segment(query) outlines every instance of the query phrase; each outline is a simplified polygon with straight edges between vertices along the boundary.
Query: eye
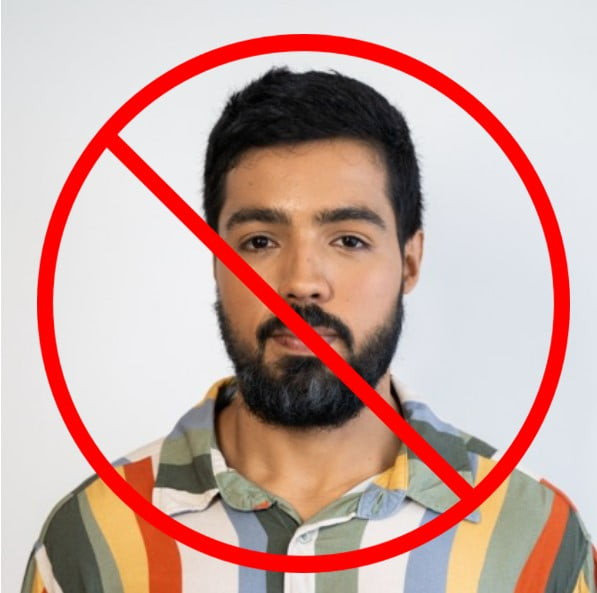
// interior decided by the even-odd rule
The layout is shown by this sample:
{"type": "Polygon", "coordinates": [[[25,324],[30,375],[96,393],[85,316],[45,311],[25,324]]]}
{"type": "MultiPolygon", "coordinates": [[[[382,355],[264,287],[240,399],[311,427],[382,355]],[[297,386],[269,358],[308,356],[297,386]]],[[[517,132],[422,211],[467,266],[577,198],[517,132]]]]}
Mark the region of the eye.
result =
{"type": "Polygon", "coordinates": [[[268,248],[272,248],[272,242],[270,238],[266,236],[262,235],[256,235],[242,242],[240,246],[242,250],[249,251],[261,251],[268,248]]]}
{"type": "Polygon", "coordinates": [[[344,235],[335,241],[335,244],[339,242],[342,247],[353,250],[358,249],[365,249],[369,247],[368,243],[356,236],[352,235],[344,235]]]}

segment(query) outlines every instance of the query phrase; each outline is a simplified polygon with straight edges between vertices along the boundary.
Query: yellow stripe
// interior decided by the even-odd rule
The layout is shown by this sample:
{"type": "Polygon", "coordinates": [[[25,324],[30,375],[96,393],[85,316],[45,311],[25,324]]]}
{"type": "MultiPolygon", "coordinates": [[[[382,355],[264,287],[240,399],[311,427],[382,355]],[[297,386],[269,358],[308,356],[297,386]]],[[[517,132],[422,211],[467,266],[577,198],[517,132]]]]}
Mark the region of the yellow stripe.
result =
{"type": "MultiPolygon", "coordinates": [[[[112,553],[120,575],[124,593],[135,593],[149,590],[149,578],[147,558],[144,542],[134,513],[98,479],[85,490],[91,511],[112,553]]],[[[120,474],[124,476],[124,469],[116,468],[120,474]]]]}
{"type": "Polygon", "coordinates": [[[377,477],[374,481],[374,483],[382,488],[393,490],[406,490],[408,486],[408,460],[406,447],[403,447],[402,450],[397,457],[393,466],[389,468],[377,477]]]}
{"type": "Polygon", "coordinates": [[[41,575],[36,565],[35,569],[34,576],[31,589],[31,593],[39,593],[43,592],[44,584],[42,580],[41,575]]]}
{"type": "Polygon", "coordinates": [[[197,403],[195,407],[197,407],[201,405],[210,399],[216,399],[218,392],[220,388],[223,384],[231,381],[234,377],[230,376],[223,379],[219,380],[211,386],[203,398],[197,403]]]}
{"type": "Polygon", "coordinates": [[[572,593],[590,593],[590,591],[584,576],[584,571],[581,571],[581,572],[578,579],[574,589],[572,593]]]}
{"type": "MultiPolygon", "coordinates": [[[[490,540],[503,504],[508,487],[509,478],[479,507],[481,515],[481,521],[477,523],[462,521],[456,532],[450,556],[447,578],[447,584],[446,593],[477,593],[479,582],[490,540]]],[[[481,481],[495,465],[493,461],[480,457],[476,483],[481,481]]]]}

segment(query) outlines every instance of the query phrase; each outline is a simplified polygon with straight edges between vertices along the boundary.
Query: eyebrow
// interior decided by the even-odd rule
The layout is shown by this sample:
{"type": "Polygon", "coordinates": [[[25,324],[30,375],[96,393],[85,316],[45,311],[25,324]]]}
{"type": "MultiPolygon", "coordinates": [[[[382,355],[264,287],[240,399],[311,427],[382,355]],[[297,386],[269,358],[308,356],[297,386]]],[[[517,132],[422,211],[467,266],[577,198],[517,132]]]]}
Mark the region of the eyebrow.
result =
{"type": "Polygon", "coordinates": [[[249,222],[261,222],[273,224],[281,224],[290,225],[290,218],[287,213],[279,209],[269,208],[242,208],[234,213],[227,221],[225,227],[228,231],[238,225],[249,222]]]}
{"type": "MultiPolygon", "coordinates": [[[[346,221],[352,221],[356,220],[368,222],[373,224],[386,231],[386,225],[382,218],[374,211],[368,207],[364,206],[353,206],[333,209],[326,209],[322,210],[315,215],[314,220],[319,224],[329,224],[346,221]]],[[[260,222],[272,224],[277,224],[290,225],[291,221],[290,216],[283,210],[272,208],[242,208],[230,216],[225,225],[226,230],[229,231],[236,226],[248,222],[260,222]]]]}
{"type": "Polygon", "coordinates": [[[368,207],[364,206],[358,206],[356,207],[345,207],[334,209],[327,209],[323,210],[316,215],[315,220],[321,224],[325,224],[355,220],[363,221],[371,223],[379,227],[385,231],[386,225],[382,218],[374,211],[368,207]]]}

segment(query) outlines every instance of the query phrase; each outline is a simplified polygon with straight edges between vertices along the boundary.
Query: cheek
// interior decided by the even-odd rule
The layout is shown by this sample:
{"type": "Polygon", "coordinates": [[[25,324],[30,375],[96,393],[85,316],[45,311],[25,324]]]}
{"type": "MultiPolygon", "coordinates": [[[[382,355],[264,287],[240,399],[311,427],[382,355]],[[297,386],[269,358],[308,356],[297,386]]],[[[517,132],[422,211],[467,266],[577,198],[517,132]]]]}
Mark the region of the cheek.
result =
{"type": "Polygon", "coordinates": [[[379,262],[374,262],[357,271],[353,269],[343,270],[336,278],[338,284],[339,294],[344,294],[351,297],[351,300],[366,302],[371,306],[378,302],[382,303],[385,298],[397,293],[400,287],[402,269],[399,263],[395,265],[392,258],[387,257],[379,262]]]}
{"type": "Polygon", "coordinates": [[[237,331],[244,333],[245,329],[254,329],[264,316],[267,309],[261,302],[232,272],[220,265],[219,269],[216,269],[216,282],[220,298],[227,315],[237,331]]]}
{"type": "Polygon", "coordinates": [[[376,327],[386,319],[389,313],[395,305],[397,295],[400,289],[400,277],[398,271],[388,272],[386,269],[383,273],[362,275],[357,280],[353,276],[345,282],[343,292],[345,296],[340,315],[354,329],[355,333],[362,335],[368,333],[372,328],[376,327]]]}

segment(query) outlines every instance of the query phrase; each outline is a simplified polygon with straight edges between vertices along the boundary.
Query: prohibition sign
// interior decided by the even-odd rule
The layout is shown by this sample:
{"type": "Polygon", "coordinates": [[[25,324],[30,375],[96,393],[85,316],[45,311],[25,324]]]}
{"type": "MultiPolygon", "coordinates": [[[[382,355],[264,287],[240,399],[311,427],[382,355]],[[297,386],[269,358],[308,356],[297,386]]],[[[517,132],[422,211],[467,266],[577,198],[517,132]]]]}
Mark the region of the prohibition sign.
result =
{"type": "Polygon", "coordinates": [[[222,560],[249,567],[280,572],[321,572],[349,569],[385,560],[421,545],[447,530],[473,511],[496,490],[514,469],[534,439],[547,413],[556,389],[565,357],[569,319],[569,281],[564,246],[555,215],[546,192],[532,165],[519,145],[503,125],[481,102],[451,79],[421,61],[400,52],[372,43],[349,38],[325,35],[293,34],[250,39],[218,48],[188,60],[155,79],[120,107],[90,141],[70,173],[58,198],[47,229],[41,256],[38,284],[38,325],[42,355],[49,383],[62,417],[78,447],[103,481],[135,512],[164,533],[189,547],[222,560]],[[412,76],[444,94],[477,121],[500,147],[513,166],[530,195],[544,233],[551,265],[554,303],[551,340],[545,370],[530,412],[511,445],[487,476],[473,488],[417,433],[209,226],[119,135],[123,128],[147,106],[176,86],[210,69],[242,59],[267,54],[306,51],[341,54],[376,62],[412,76]],[[104,151],[110,151],[287,326],[422,460],[434,471],[459,498],[458,502],[436,518],[412,531],[387,542],[359,550],[316,556],[296,556],[252,551],[221,542],[190,529],[156,508],[122,478],[100,451],[82,421],[72,400],[61,366],[56,339],[53,309],[53,296],[57,258],[64,229],[74,202],[85,179],[104,151]]]}

